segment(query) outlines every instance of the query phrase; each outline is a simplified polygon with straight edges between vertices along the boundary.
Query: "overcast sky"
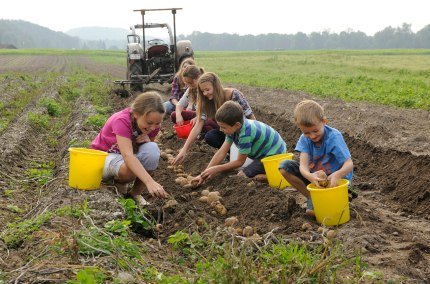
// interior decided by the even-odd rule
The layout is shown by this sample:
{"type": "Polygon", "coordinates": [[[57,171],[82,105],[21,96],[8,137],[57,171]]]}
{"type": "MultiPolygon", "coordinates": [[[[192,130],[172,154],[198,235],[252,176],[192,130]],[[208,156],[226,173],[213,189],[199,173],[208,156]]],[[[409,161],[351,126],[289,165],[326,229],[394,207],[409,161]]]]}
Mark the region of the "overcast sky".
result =
{"type": "MultiPolygon", "coordinates": [[[[195,31],[215,33],[235,33],[240,35],[273,33],[294,34],[300,31],[308,34],[312,32],[321,32],[326,30],[337,33],[350,29],[364,32],[368,35],[372,35],[388,26],[398,27],[405,23],[412,24],[412,31],[416,32],[430,23],[428,0],[262,0],[211,0],[78,0],[10,0],[0,6],[0,19],[20,19],[49,28],[55,31],[65,32],[73,28],[89,26],[112,27],[120,27],[128,30],[130,25],[141,23],[141,14],[133,11],[134,9],[153,8],[184,8],[177,15],[177,33],[187,35],[195,31]]],[[[171,18],[170,12],[153,12],[144,17],[149,22],[169,22],[171,18]]]]}

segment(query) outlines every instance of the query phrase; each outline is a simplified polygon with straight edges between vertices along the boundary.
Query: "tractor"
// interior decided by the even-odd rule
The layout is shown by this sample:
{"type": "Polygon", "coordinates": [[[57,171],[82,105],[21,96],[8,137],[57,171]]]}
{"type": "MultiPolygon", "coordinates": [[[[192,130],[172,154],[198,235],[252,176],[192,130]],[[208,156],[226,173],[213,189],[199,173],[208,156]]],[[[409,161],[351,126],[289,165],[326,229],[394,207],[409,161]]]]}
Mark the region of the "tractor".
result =
{"type": "Polygon", "coordinates": [[[194,53],[190,40],[185,40],[177,41],[176,36],[176,11],[183,8],[164,8],[162,9],[145,9],[133,10],[136,12],[140,12],[142,17],[142,24],[135,25],[130,27],[131,33],[127,35],[127,67],[126,80],[117,80],[113,83],[120,84],[122,88],[120,95],[128,94],[125,85],[129,85],[132,92],[142,92],[145,84],[156,83],[162,84],[167,83],[171,83],[175,74],[183,60],[189,57],[194,58],[194,53]],[[168,23],[145,23],[145,13],[155,11],[167,11],[171,11],[173,18],[173,31],[168,23]],[[170,43],[167,43],[159,38],[152,38],[148,40],[146,34],[146,29],[163,28],[167,29],[170,43]],[[142,38],[135,31],[142,29],[142,38]]]}

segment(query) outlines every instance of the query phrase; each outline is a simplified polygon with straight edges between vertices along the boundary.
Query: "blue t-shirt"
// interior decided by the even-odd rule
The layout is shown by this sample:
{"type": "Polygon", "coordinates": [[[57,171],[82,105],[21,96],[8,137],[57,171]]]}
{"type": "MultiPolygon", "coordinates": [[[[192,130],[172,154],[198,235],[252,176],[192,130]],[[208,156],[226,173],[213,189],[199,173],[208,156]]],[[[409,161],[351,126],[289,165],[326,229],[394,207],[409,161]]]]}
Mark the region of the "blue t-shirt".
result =
{"type": "MultiPolygon", "coordinates": [[[[317,147],[314,142],[307,138],[302,133],[297,143],[295,150],[301,152],[306,152],[309,156],[309,168],[310,172],[315,172],[322,169],[328,176],[341,168],[345,161],[351,157],[350,153],[341,133],[336,129],[326,125],[324,127],[324,137],[321,145],[317,147]]],[[[344,178],[349,180],[351,185],[352,180],[353,170],[344,177],[344,178]]]]}
{"type": "Polygon", "coordinates": [[[247,155],[250,159],[260,159],[277,154],[285,153],[287,149],[286,144],[277,131],[265,123],[254,120],[243,119],[245,120],[241,127],[239,133],[235,133],[231,135],[226,135],[226,141],[231,143],[233,142],[237,145],[238,151],[241,154],[247,155]]]}

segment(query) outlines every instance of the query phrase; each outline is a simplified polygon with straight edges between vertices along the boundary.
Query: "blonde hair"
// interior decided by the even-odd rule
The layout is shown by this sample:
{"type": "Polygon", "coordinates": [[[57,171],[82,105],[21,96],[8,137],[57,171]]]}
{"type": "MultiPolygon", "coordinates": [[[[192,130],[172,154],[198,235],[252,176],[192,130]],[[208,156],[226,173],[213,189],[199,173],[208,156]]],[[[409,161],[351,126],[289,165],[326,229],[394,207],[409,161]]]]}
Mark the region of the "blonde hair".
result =
{"type": "Polygon", "coordinates": [[[193,58],[189,57],[185,59],[184,59],[181,63],[178,70],[175,75],[178,77],[180,86],[182,88],[184,88],[185,84],[183,81],[183,77],[184,65],[187,65],[187,67],[191,65],[196,65],[196,64],[193,58]]]}
{"type": "Polygon", "coordinates": [[[316,102],[312,100],[303,100],[297,104],[294,110],[294,120],[297,125],[301,125],[307,127],[313,126],[324,119],[324,110],[322,106],[316,102]]]}
{"type": "MultiPolygon", "coordinates": [[[[205,73],[204,69],[196,66],[197,65],[190,65],[185,68],[185,69],[182,74],[183,79],[184,78],[188,78],[194,80],[198,80],[201,75],[205,73]]],[[[189,95],[188,97],[191,103],[195,103],[197,100],[197,88],[194,88],[190,86],[188,87],[189,91],[189,95]]]]}
{"type": "Polygon", "coordinates": [[[227,100],[225,91],[218,76],[214,73],[208,72],[200,76],[198,83],[197,92],[197,117],[200,117],[202,113],[205,113],[208,119],[211,119],[215,118],[215,113],[227,100]],[[213,87],[213,99],[209,100],[206,96],[203,95],[203,92],[200,87],[201,84],[207,82],[211,83],[213,87]]]}
{"type": "Polygon", "coordinates": [[[132,103],[130,107],[132,113],[136,114],[139,116],[146,115],[151,112],[157,112],[163,114],[165,113],[165,110],[161,96],[156,92],[154,91],[150,91],[139,94],[132,103]]]}

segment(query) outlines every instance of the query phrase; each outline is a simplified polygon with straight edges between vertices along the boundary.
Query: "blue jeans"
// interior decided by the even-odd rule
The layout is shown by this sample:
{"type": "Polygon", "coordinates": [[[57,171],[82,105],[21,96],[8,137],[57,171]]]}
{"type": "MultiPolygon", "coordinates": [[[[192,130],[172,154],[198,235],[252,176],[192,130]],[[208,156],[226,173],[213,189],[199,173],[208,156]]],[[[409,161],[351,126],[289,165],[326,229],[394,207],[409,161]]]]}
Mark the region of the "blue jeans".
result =
{"type": "Polygon", "coordinates": [[[171,103],[170,100],[163,103],[163,104],[166,111],[166,117],[168,117],[174,110],[175,112],[176,106],[171,103]]]}

